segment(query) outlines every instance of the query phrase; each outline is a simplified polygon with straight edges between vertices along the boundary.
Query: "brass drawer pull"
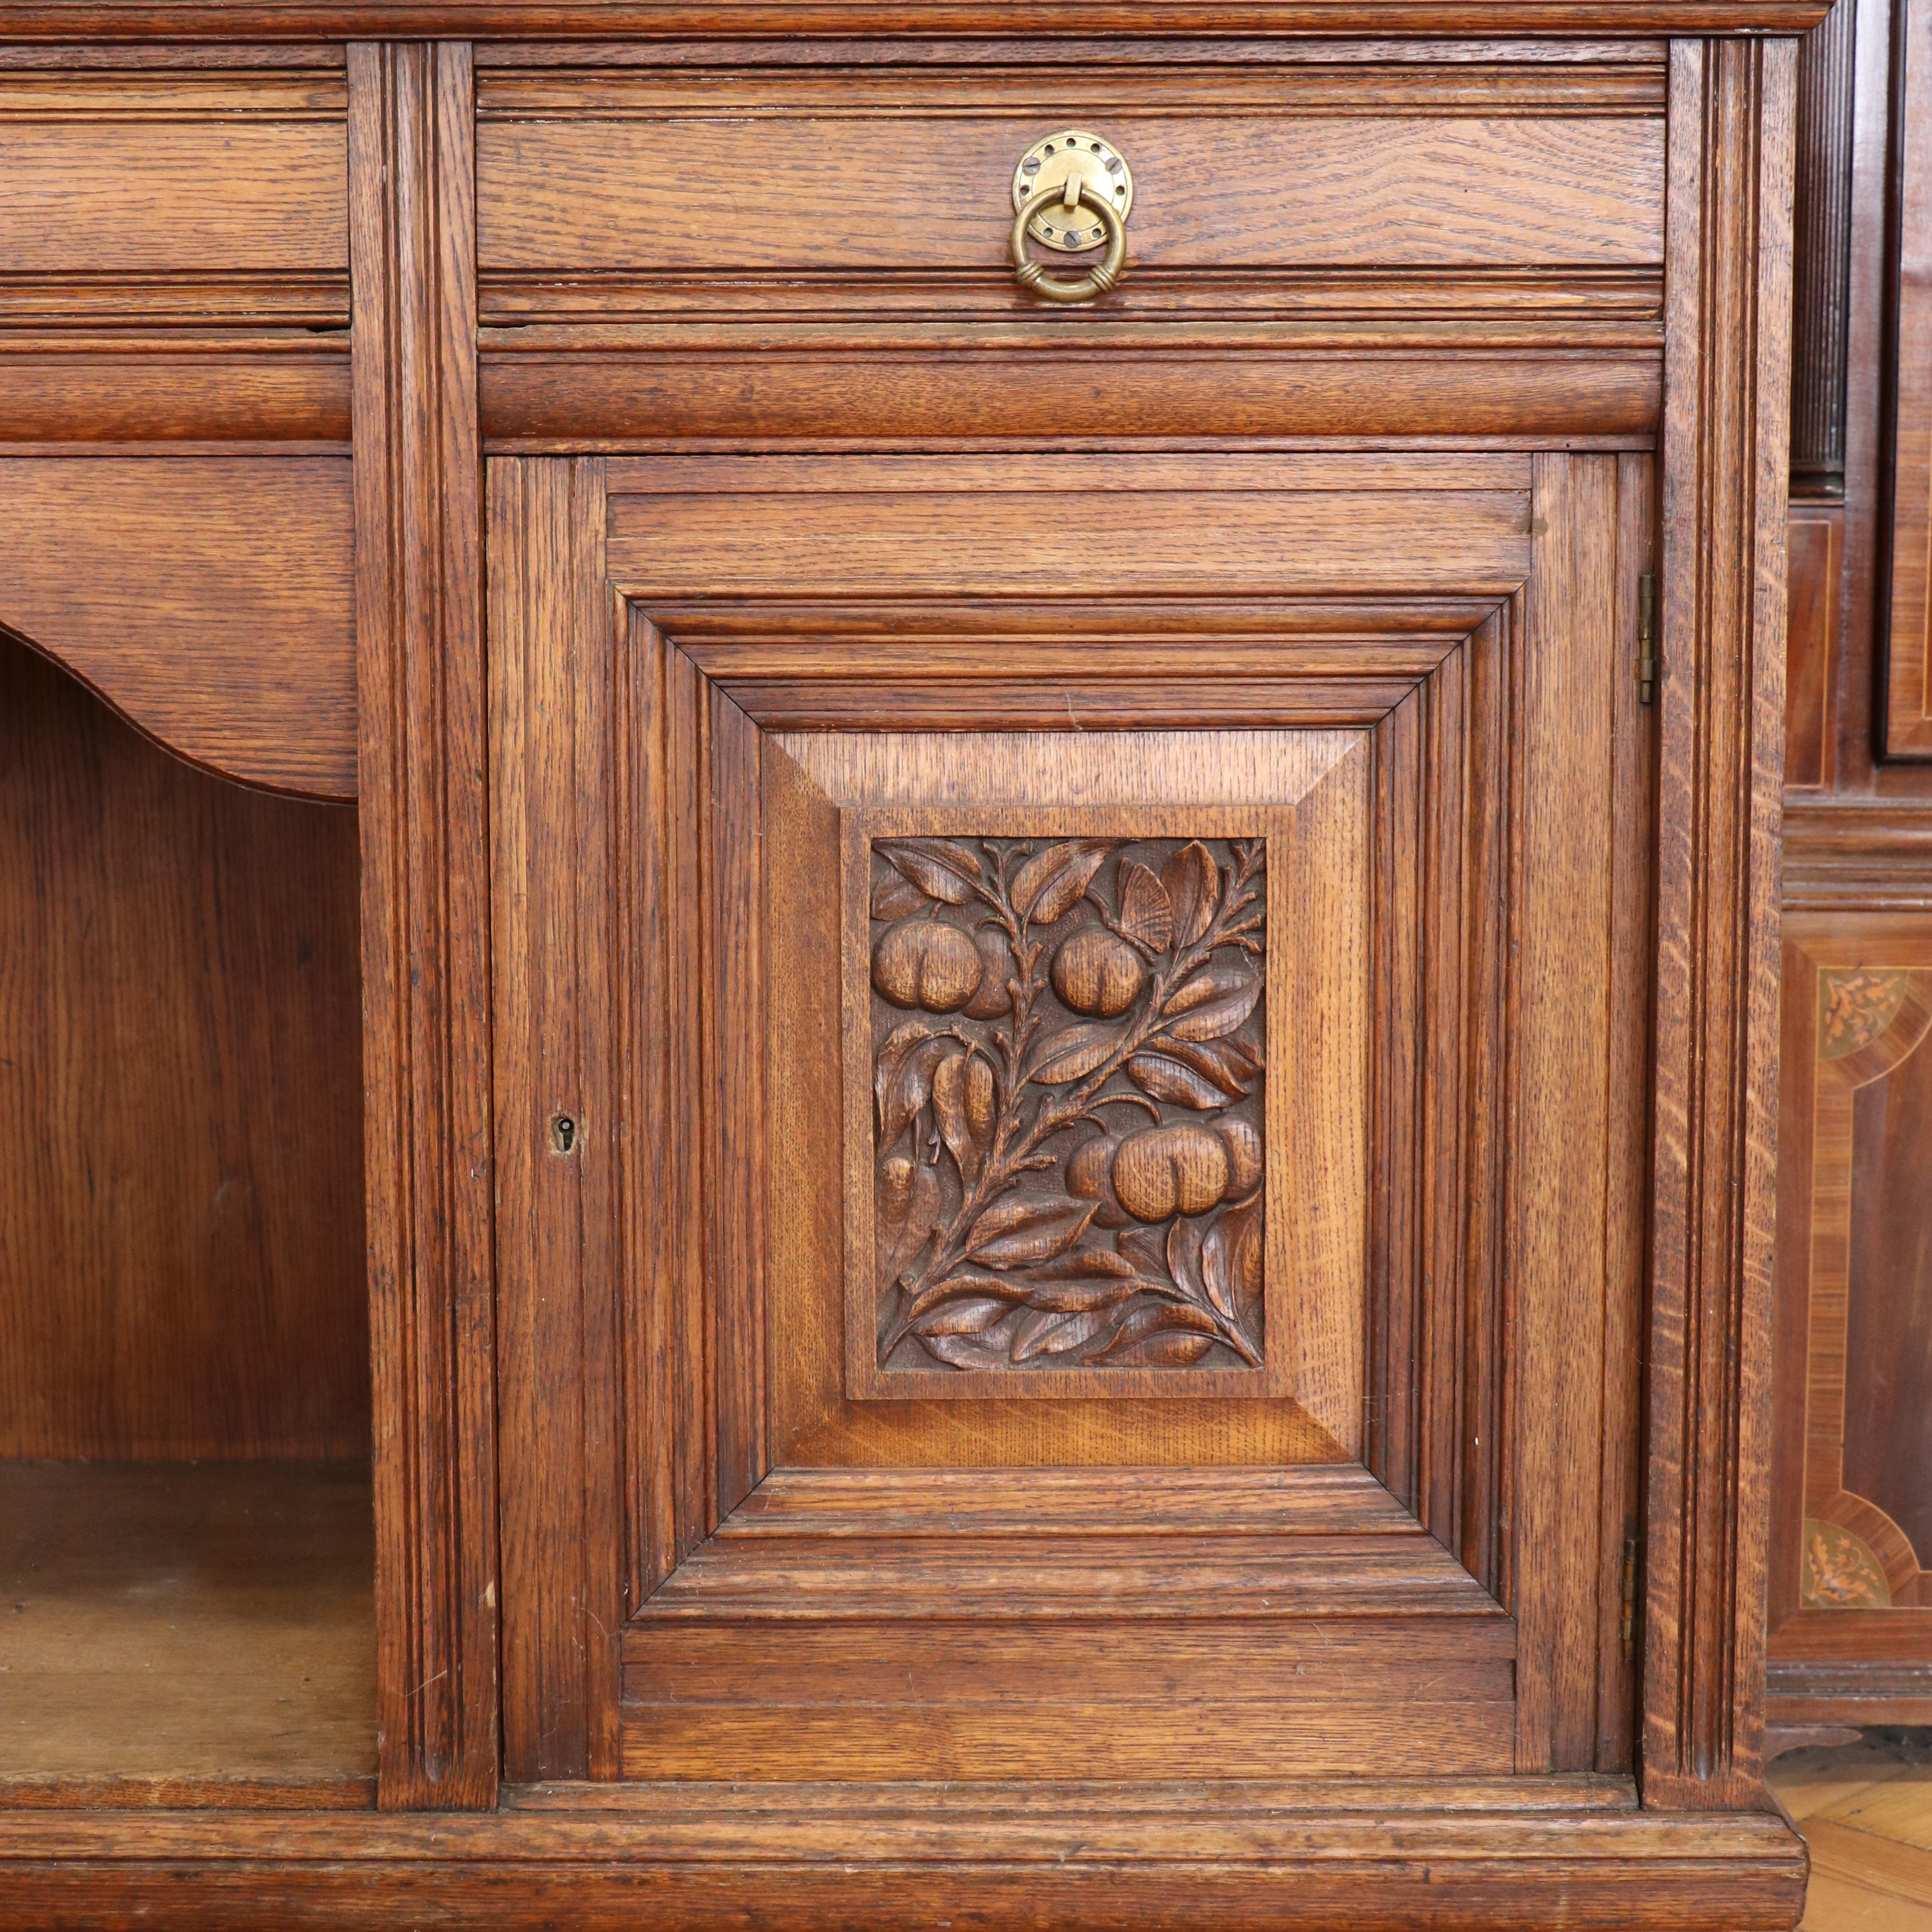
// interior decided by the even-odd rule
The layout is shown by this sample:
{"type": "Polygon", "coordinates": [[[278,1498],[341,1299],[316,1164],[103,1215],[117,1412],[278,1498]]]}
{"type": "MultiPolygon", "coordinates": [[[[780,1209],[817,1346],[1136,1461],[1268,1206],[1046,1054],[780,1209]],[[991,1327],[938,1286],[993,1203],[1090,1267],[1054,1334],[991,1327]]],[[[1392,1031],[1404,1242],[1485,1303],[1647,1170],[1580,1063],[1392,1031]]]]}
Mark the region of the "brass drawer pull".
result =
{"type": "Polygon", "coordinates": [[[1072,304],[1096,299],[1116,287],[1125,268],[1125,221],[1133,200],[1132,177],[1124,157],[1100,136],[1072,130],[1036,143],[1022,158],[1015,172],[1012,194],[1016,209],[1009,251],[1019,285],[1051,301],[1072,304]],[[1101,262],[1081,277],[1066,280],[1053,276],[1027,253],[1029,232],[1035,240],[1062,252],[1082,253],[1104,236],[1107,249],[1101,262]],[[1090,226],[1079,214],[1083,208],[1098,218],[1098,226],[1090,226]]]}

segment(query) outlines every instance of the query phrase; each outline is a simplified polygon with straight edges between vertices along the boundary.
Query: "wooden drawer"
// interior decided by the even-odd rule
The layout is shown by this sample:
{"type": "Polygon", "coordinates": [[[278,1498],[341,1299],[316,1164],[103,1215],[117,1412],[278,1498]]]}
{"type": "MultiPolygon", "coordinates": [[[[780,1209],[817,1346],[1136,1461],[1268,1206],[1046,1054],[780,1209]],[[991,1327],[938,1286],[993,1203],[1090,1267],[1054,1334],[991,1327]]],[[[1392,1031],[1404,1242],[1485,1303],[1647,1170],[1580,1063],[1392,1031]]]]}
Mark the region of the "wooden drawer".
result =
{"type": "Polygon", "coordinates": [[[1110,68],[1046,67],[1034,60],[982,67],[739,68],[698,73],[663,66],[584,74],[484,73],[478,81],[478,245],[488,314],[717,305],[716,278],[800,278],[812,285],[748,296],[759,309],[833,298],[843,307],[941,303],[954,316],[964,296],[1004,312],[1040,306],[1014,286],[1006,259],[1012,169],[1028,146],[1060,127],[1090,128],[1118,146],[1134,171],[1127,280],[1109,314],[1215,297],[1242,309],[1282,296],[1282,278],[1327,272],[1474,278],[1577,270],[1599,279],[1656,269],[1661,260],[1664,164],[1664,70],[1654,47],[1613,59],[1402,65],[1364,73],[1336,58],[1264,68],[1120,62],[1110,68]],[[599,286],[564,297],[556,278],[592,278],[599,286]]]}
{"type": "MultiPolygon", "coordinates": [[[[272,278],[280,308],[314,306],[313,278],[333,278],[334,320],[346,322],[346,88],[337,64],[292,72],[9,74],[0,76],[0,259],[7,284],[26,278],[181,277],[198,286],[242,273],[272,278]]],[[[86,311],[66,291],[59,312],[86,311]]]]}

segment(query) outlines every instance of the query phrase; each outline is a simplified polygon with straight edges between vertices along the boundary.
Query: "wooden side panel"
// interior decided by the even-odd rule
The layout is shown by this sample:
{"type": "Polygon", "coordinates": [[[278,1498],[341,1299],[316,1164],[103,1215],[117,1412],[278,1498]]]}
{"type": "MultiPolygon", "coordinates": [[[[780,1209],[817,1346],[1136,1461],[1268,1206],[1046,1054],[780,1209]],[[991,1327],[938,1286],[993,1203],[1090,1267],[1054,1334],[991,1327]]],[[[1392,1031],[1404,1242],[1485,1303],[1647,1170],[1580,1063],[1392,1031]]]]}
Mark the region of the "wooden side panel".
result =
{"type": "Polygon", "coordinates": [[[64,664],[141,729],[182,756],[221,774],[279,790],[340,800],[356,795],[356,736],[351,472],[346,458],[0,458],[0,524],[8,531],[9,558],[0,590],[0,623],[64,664]]]}
{"type": "Polygon", "coordinates": [[[0,177],[8,186],[0,212],[0,256],[10,275],[181,272],[201,277],[226,271],[345,272],[348,266],[345,104],[340,74],[225,75],[68,73],[0,76],[0,177]]]}
{"type": "Polygon", "coordinates": [[[1924,1304],[1929,1256],[1924,1208],[1932,1128],[1932,935],[1922,915],[1836,911],[1786,918],[1784,1033],[1787,1082],[1781,1150],[1777,1360],[1778,1418],[1771,1592],[1774,1702],[1798,1721],[1915,1722],[1932,1689],[1932,1472],[1928,1471],[1924,1418],[1932,1394],[1932,1330],[1924,1304]]]}
{"type": "Polygon", "coordinates": [[[1792,46],[1788,43],[1682,42],[1673,46],[1663,538],[1658,975],[1642,1774],[1646,1802],[1720,1809],[1756,1802],[1760,1774],[1777,1058],[1778,831],[1782,776],[1792,46]]]}
{"type": "Polygon", "coordinates": [[[1899,132],[1898,306],[1895,338],[1895,416],[1889,570],[1888,668],[1886,698],[1886,748],[1893,757],[1932,757],[1932,4],[1927,0],[1900,0],[1904,76],[1898,98],[1899,132]]]}
{"type": "Polygon", "coordinates": [[[614,754],[614,605],[603,578],[603,464],[589,460],[493,464],[489,478],[489,606],[495,1112],[499,1178],[496,1291],[500,1417],[509,1453],[501,1464],[504,1755],[506,1775],[520,1782],[589,1775],[612,1766],[616,1696],[614,1635],[622,1618],[617,1289],[622,1258],[619,1215],[631,1138],[618,1104],[620,991],[614,946],[626,884],[619,868],[622,767],[614,754]]]}
{"type": "MultiPolygon", "coordinates": [[[[478,133],[478,252],[484,270],[933,271],[1000,267],[1006,258],[1013,166],[1042,130],[1037,112],[946,112],[946,78],[916,82],[928,101],[910,109],[904,92],[885,110],[859,98],[845,113],[790,111],[781,87],[764,112],[722,113],[697,95],[689,112],[625,116],[602,91],[598,118],[511,118],[486,123],[478,133]],[[898,193],[909,153],[940,160],[946,184],[910,226],[898,193]],[[756,208],[721,200],[718,184],[756,179],[756,208]]],[[[1128,105],[1102,112],[1096,129],[1119,144],[1135,174],[1135,197],[1127,226],[1131,272],[1182,269],[1655,262],[1662,253],[1662,118],[1262,115],[1244,112],[1138,114],[1128,105]],[[1239,195],[1203,195],[1209,180],[1249,183],[1239,195]]]]}
{"type": "Polygon", "coordinates": [[[1839,608],[1844,516],[1842,505],[1794,505],[1787,525],[1788,585],[1785,782],[1786,789],[1816,789],[1828,784],[1836,772],[1837,676],[1839,668],[1839,608]]]}
{"type": "Polygon", "coordinates": [[[356,274],[356,610],[361,742],[367,1167],[375,1396],[382,1803],[457,1808],[494,1802],[497,1780],[497,1591],[487,803],[480,463],[476,417],[471,65],[468,47],[358,44],[350,48],[352,235],[356,274]]]}
{"type": "Polygon", "coordinates": [[[366,1456],[369,1439],[368,1312],[363,1256],[356,822],[351,812],[260,796],[196,772],[143,742],[60,672],[17,645],[0,640],[0,1457],[366,1456]]]}

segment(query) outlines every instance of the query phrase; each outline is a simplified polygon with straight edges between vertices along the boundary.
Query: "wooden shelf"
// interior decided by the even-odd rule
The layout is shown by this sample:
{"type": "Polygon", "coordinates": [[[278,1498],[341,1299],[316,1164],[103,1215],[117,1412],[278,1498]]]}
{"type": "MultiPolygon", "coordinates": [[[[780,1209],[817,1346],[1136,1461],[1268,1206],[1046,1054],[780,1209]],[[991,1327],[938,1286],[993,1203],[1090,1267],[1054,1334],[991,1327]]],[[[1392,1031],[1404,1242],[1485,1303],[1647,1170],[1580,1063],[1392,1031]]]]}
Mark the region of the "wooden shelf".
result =
{"type": "Polygon", "coordinates": [[[0,1461],[0,1805],[68,1802],[354,1804],[372,1802],[376,1745],[373,1518],[368,1467],[346,1462],[109,1463],[0,1461]]]}

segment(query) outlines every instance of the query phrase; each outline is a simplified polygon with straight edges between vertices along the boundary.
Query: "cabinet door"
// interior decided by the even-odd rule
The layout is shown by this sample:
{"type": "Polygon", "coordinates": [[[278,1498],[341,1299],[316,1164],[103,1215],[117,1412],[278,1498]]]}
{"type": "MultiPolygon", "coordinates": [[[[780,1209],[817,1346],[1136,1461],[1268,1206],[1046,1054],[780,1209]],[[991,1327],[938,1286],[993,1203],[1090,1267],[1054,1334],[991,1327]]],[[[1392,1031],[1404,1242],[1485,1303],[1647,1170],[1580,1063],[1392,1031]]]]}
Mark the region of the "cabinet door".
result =
{"type": "Polygon", "coordinates": [[[1364,454],[692,456],[497,460],[488,490],[506,1772],[512,1780],[830,1780],[1507,1777],[1628,1766],[1631,1724],[1621,1591],[1634,1501],[1648,970],[1648,746],[1630,641],[1653,514],[1647,458],[1430,452],[1364,454]]]}

